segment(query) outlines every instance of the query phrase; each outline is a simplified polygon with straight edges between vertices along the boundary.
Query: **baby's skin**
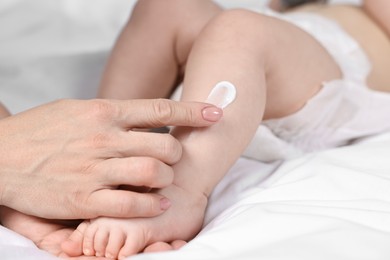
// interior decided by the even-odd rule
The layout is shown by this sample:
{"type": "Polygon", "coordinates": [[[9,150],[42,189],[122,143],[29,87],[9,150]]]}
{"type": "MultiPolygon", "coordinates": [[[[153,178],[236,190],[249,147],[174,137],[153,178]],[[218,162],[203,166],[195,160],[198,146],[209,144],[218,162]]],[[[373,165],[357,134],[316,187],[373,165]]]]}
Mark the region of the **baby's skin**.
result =
{"type": "Polygon", "coordinates": [[[202,224],[207,203],[207,198],[202,192],[198,193],[184,189],[174,184],[157,192],[169,198],[172,202],[172,206],[164,213],[156,217],[148,218],[116,219],[103,217],[92,220],[82,222],[69,238],[62,244],[62,248],[67,255],[72,256],[78,256],[83,254],[89,256],[104,256],[111,259],[122,259],[126,257],[143,251],[146,246],[155,245],[149,248],[149,251],[159,251],[164,250],[164,247],[159,246],[158,242],[168,242],[177,241],[170,247],[180,247],[184,242],[177,239],[187,240],[193,238],[199,231],[202,224]]]}
{"type": "Polygon", "coordinates": [[[33,241],[38,247],[60,257],[75,257],[75,259],[84,259],[83,255],[88,256],[98,256],[93,260],[104,259],[119,259],[142,252],[155,252],[178,249],[197,234],[201,227],[208,198],[202,193],[197,193],[183,189],[174,184],[157,192],[170,198],[172,205],[165,213],[156,217],[146,218],[120,219],[102,217],[92,220],[84,221],[74,230],[69,223],[53,223],[53,221],[30,216],[18,212],[8,208],[2,208],[2,213],[8,216],[3,224],[9,228],[33,241]]]}

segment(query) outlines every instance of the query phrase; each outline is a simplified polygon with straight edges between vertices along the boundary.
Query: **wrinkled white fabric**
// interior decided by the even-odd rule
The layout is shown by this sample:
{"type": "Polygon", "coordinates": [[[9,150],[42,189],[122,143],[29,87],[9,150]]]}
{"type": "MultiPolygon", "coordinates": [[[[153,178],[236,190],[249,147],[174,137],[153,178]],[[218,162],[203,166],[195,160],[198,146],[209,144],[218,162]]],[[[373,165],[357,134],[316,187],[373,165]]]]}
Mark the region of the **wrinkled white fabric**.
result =
{"type": "Polygon", "coordinates": [[[212,219],[197,237],[179,251],[163,253],[139,255],[128,259],[141,260],[197,260],[201,259],[214,260],[236,259],[251,260],[354,260],[359,259],[390,260],[390,166],[388,156],[390,152],[390,132],[356,145],[309,154],[285,162],[270,175],[262,162],[241,159],[227,176],[218,186],[211,198],[209,210],[219,210],[213,207],[230,205],[212,219]]]}

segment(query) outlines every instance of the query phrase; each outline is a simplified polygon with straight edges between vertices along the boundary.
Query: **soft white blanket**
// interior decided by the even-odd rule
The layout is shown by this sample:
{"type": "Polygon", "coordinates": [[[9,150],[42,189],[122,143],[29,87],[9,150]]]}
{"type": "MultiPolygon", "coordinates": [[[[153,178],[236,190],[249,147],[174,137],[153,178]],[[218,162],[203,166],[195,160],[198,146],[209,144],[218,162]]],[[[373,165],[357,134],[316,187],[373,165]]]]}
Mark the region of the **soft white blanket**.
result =
{"type": "MultiPolygon", "coordinates": [[[[241,158],[217,187],[212,195],[203,230],[196,238],[179,251],[163,253],[139,255],[131,258],[141,260],[155,259],[164,260],[216,259],[313,260],[356,260],[360,259],[379,260],[390,260],[390,132],[351,146],[303,156],[293,160],[266,164],[241,158]]],[[[0,98],[14,113],[59,98],[87,98],[94,97],[102,68],[110,48],[134,1],[120,0],[34,0],[2,0],[0,5],[0,98]]],[[[51,260],[56,258],[38,249],[28,240],[0,226],[0,259],[22,259],[51,260]]],[[[226,6],[256,6],[265,2],[255,0],[236,1],[231,0],[218,0],[226,6]]]]}
{"type": "Polygon", "coordinates": [[[269,176],[270,168],[257,162],[240,160],[217,189],[212,200],[210,210],[214,210],[222,204],[228,207],[214,218],[195,239],[180,251],[159,254],[141,255],[133,258],[139,260],[219,259],[310,260],[350,260],[364,259],[371,260],[390,260],[390,165],[389,161],[390,149],[390,133],[366,141],[358,145],[307,155],[297,159],[285,162],[269,176]]]}
{"type": "MultiPolygon", "coordinates": [[[[130,258],[140,260],[185,260],[216,259],[313,260],[356,260],[360,259],[375,260],[390,260],[390,132],[367,140],[357,145],[307,155],[281,164],[266,164],[241,158],[216,189],[211,198],[205,226],[199,235],[181,250],[171,252],[140,255],[130,258]]],[[[39,250],[28,240],[2,227],[0,231],[0,245],[1,259],[36,259],[42,260],[56,259],[39,250]]]]}

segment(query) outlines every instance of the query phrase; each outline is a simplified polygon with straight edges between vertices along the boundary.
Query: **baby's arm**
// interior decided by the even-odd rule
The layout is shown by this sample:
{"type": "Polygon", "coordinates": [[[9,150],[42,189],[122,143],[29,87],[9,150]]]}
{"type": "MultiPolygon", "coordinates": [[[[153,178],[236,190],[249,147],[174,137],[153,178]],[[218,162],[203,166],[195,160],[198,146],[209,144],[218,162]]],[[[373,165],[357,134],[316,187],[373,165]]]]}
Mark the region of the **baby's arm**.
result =
{"type": "Polygon", "coordinates": [[[389,13],[390,7],[390,1],[388,0],[365,0],[363,4],[363,7],[370,16],[384,29],[388,36],[389,38],[390,36],[390,17],[389,13]]]}

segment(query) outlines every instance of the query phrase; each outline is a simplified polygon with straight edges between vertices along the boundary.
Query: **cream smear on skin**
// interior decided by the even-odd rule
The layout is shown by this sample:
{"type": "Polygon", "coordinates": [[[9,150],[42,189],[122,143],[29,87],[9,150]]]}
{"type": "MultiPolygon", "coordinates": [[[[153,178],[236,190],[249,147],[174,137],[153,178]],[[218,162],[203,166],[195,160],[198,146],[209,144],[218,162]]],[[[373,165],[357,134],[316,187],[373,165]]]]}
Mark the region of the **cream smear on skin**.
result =
{"type": "Polygon", "coordinates": [[[222,81],[218,83],[217,83],[211,91],[206,101],[204,102],[211,104],[215,105],[215,106],[220,108],[223,109],[226,107],[235,100],[236,96],[236,89],[234,85],[231,82],[227,81],[222,81]]]}

